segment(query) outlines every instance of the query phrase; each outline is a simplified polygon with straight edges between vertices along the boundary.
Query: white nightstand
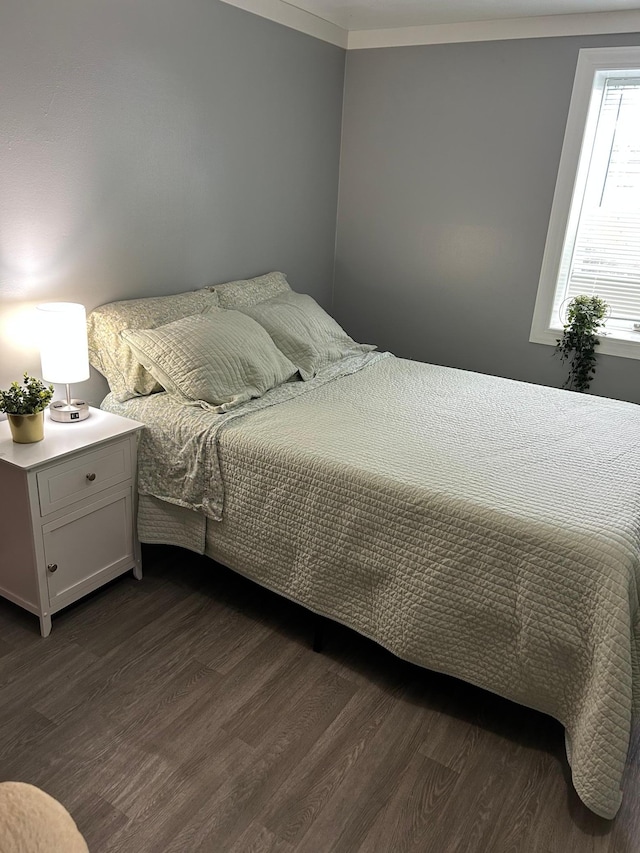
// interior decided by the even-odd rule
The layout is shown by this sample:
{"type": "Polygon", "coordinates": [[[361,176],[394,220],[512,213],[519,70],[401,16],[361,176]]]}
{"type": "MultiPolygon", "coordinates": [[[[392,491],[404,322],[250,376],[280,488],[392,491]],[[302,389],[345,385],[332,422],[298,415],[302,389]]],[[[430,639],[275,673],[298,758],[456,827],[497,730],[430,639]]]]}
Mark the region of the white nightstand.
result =
{"type": "Polygon", "coordinates": [[[42,637],[48,636],[51,630],[51,615],[131,568],[137,578],[142,578],[140,548],[135,529],[137,432],[143,427],[141,423],[92,408],[88,419],[79,423],[65,424],[53,422],[45,412],[45,438],[42,442],[22,445],[11,440],[8,422],[0,422],[0,595],[39,616],[42,637]]]}

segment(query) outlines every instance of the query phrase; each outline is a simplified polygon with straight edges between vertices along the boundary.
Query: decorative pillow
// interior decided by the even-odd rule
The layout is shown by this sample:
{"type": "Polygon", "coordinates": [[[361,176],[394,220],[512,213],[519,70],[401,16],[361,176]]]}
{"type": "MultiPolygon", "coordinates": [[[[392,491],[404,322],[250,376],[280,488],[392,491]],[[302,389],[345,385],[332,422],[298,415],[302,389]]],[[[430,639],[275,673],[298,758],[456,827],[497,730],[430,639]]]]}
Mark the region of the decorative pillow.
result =
{"type": "Polygon", "coordinates": [[[199,290],[175,295],[119,301],[107,304],[97,308],[89,314],[87,322],[90,363],[104,375],[117,399],[122,402],[137,396],[142,396],[161,391],[162,387],[142,365],[120,333],[128,329],[150,329],[218,305],[218,295],[207,290],[199,290]]]}
{"type": "Polygon", "coordinates": [[[334,319],[321,308],[313,298],[307,295],[289,291],[266,301],[240,309],[254,319],[269,333],[276,345],[299,370],[304,381],[313,378],[321,368],[355,352],[368,352],[376,348],[372,345],[358,344],[349,337],[334,319]]]}
{"type": "Polygon", "coordinates": [[[145,367],[167,391],[185,400],[209,404],[216,412],[224,412],[251,398],[262,396],[266,391],[286,381],[297,372],[296,367],[279,351],[266,331],[250,317],[235,311],[212,308],[200,314],[186,317],[155,329],[143,330],[126,330],[120,333],[145,367]]]}
{"type": "Polygon", "coordinates": [[[210,289],[218,294],[221,308],[238,310],[271,298],[283,292],[290,292],[290,287],[284,274],[280,272],[272,272],[261,276],[247,280],[238,280],[212,286],[210,289]]]}

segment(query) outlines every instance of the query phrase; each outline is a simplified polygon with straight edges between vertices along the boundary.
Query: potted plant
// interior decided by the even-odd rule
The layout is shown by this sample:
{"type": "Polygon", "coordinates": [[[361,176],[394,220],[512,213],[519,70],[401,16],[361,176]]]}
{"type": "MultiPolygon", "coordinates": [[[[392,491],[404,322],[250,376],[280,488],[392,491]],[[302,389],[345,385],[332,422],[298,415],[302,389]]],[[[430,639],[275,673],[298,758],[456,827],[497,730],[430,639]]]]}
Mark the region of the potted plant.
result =
{"type": "Polygon", "coordinates": [[[556,351],[563,362],[570,361],[570,373],[562,387],[580,392],[588,390],[595,371],[595,348],[600,343],[597,337],[598,329],[603,326],[609,311],[609,305],[598,296],[578,295],[570,301],[567,310],[567,321],[563,328],[562,338],[557,341],[556,351]]]}
{"type": "Polygon", "coordinates": [[[46,386],[42,381],[29,375],[25,372],[22,383],[12,382],[9,389],[5,391],[0,391],[0,412],[6,413],[8,418],[13,440],[17,443],[30,443],[39,441],[44,438],[44,410],[52,399],[54,390],[53,385],[46,386]]]}

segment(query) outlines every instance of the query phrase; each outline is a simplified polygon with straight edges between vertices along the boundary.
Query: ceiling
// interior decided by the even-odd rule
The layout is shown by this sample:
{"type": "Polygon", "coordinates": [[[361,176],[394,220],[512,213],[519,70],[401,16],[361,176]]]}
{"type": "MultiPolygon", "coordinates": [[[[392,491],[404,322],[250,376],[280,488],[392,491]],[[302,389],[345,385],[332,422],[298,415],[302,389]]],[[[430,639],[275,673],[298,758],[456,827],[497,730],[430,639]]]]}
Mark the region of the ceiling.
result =
{"type": "Polygon", "coordinates": [[[640,0],[222,0],[227,3],[347,49],[356,49],[451,42],[530,38],[556,36],[640,32],[640,0]]]}
{"type": "Polygon", "coordinates": [[[640,5],[640,0],[514,0],[438,0],[287,0],[288,5],[296,7],[347,30],[381,29],[510,19],[554,15],[601,12],[613,12],[637,10],[640,5]]]}

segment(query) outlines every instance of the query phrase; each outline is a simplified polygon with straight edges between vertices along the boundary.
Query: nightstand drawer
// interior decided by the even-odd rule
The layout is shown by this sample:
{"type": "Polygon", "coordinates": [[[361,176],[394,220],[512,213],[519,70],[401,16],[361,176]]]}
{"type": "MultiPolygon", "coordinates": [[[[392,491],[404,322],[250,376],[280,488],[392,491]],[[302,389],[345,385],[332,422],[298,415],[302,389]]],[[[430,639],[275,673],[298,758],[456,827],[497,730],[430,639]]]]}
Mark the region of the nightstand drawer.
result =
{"type": "Polygon", "coordinates": [[[83,453],[37,474],[40,514],[44,516],[77,502],[129,479],[132,474],[130,443],[127,439],[90,452],[83,453]]]}

